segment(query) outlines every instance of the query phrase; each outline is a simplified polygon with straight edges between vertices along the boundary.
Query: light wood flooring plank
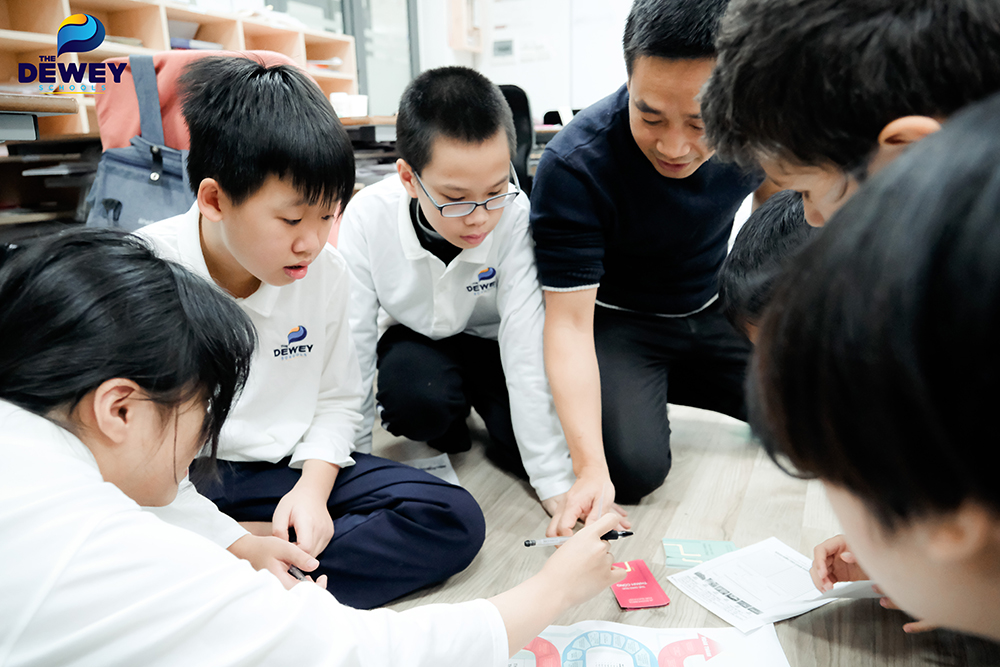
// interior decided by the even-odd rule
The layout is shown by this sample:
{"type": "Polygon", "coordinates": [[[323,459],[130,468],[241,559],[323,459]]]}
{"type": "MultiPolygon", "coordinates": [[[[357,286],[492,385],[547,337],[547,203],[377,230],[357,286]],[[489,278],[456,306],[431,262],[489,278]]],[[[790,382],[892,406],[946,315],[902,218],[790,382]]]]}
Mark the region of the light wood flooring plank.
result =
{"type": "MultiPolygon", "coordinates": [[[[644,559],[672,601],[666,608],[622,612],[609,591],[564,614],[556,623],[564,625],[591,618],[650,627],[727,627],[722,621],[676,589],[666,579],[678,570],[666,567],[661,542],[662,537],[732,540],[741,548],[774,535],[808,556],[817,543],[840,531],[819,482],[793,479],[779,470],[749,438],[748,426],[727,416],[671,405],[673,467],[665,485],[636,505],[627,507],[636,535],[613,544],[612,551],[619,560],[644,559]]],[[[909,635],[900,630],[906,615],[879,607],[877,601],[837,602],[777,625],[777,633],[792,667],[834,667],[1000,666],[1000,645],[945,632],[909,635]]],[[[403,598],[389,607],[400,610],[427,603],[456,602],[491,596],[518,584],[541,568],[552,549],[522,547],[525,538],[542,536],[549,520],[526,482],[496,468],[484,457],[482,443],[487,436],[481,422],[473,415],[473,450],[450,457],[461,481],[483,507],[487,525],[485,546],[469,568],[446,582],[403,598]]],[[[438,453],[422,443],[413,443],[377,430],[374,453],[398,460],[432,456],[438,453]]]]}

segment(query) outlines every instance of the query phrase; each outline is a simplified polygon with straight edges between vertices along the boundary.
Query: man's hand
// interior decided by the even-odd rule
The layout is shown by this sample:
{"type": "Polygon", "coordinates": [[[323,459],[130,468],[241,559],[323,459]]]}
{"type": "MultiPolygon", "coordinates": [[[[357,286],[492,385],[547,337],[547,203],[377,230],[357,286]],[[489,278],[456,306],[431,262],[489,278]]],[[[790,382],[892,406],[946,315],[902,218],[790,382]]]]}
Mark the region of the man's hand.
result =
{"type": "MultiPolygon", "coordinates": [[[[314,570],[320,565],[317,560],[295,545],[273,536],[263,537],[245,535],[228,547],[229,551],[240,558],[249,561],[256,570],[269,570],[288,590],[300,582],[287,572],[292,565],[307,573],[314,570]]],[[[326,578],[324,574],[320,579],[325,589],[326,578]]]]}
{"type": "Polygon", "coordinates": [[[573,535],[573,530],[578,520],[583,520],[587,526],[608,512],[615,512],[620,516],[619,529],[629,529],[631,525],[624,510],[614,503],[615,489],[606,471],[593,471],[584,469],[571,489],[565,493],[542,502],[543,506],[552,517],[546,532],[547,537],[573,535]]]}
{"type": "Polygon", "coordinates": [[[318,556],[328,545],[334,534],[333,520],[328,509],[328,501],[339,467],[320,460],[309,460],[304,463],[301,477],[294,487],[279,501],[272,518],[272,535],[282,539],[289,541],[289,528],[294,528],[297,545],[312,556],[318,556]]]}

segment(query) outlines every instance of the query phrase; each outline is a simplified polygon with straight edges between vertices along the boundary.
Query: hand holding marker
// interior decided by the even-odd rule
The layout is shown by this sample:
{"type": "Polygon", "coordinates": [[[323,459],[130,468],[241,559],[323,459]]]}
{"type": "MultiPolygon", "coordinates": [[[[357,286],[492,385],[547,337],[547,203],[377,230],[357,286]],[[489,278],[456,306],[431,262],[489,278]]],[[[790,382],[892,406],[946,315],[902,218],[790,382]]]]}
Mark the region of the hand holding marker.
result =
{"type": "MultiPolygon", "coordinates": [[[[524,547],[543,546],[559,546],[569,540],[569,536],[545,538],[535,540],[524,540],[524,547]]],[[[622,531],[612,530],[600,536],[600,540],[615,540],[633,535],[633,531],[622,531]]],[[[598,516],[603,516],[603,504],[605,487],[602,492],[599,502],[598,516]]]]}

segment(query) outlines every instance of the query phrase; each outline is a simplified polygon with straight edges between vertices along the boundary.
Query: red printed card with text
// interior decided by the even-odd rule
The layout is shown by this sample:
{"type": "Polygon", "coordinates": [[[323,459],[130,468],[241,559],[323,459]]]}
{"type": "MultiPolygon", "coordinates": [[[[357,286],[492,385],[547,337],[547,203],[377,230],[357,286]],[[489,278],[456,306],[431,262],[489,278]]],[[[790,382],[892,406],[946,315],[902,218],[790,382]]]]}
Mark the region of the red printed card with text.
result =
{"type": "Polygon", "coordinates": [[[626,569],[628,573],[625,579],[613,585],[613,592],[620,606],[624,609],[634,609],[664,606],[669,604],[670,600],[653,576],[643,560],[636,560],[623,563],[616,563],[615,566],[626,569]]]}

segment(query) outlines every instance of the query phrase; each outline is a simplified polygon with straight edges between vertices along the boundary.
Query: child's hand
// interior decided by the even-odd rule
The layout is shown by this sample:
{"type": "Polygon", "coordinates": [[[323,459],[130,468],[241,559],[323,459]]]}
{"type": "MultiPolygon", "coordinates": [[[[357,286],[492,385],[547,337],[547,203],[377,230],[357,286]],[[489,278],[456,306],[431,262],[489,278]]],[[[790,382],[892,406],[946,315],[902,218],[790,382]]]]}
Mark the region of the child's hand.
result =
{"type": "Polygon", "coordinates": [[[850,550],[843,535],[838,535],[823,542],[814,549],[814,558],[810,571],[814,585],[821,591],[825,592],[831,590],[835,583],[843,582],[867,580],[868,576],[858,564],[850,550]]]}
{"type": "Polygon", "coordinates": [[[327,506],[328,493],[315,493],[309,487],[298,484],[279,501],[272,518],[272,533],[275,537],[289,541],[289,528],[294,528],[295,536],[295,544],[312,556],[317,556],[326,548],[334,534],[333,520],[327,506]]]}
{"type": "MultiPolygon", "coordinates": [[[[843,535],[838,535],[823,542],[814,549],[814,559],[810,572],[813,582],[820,591],[832,590],[834,584],[839,582],[869,580],[868,576],[858,564],[843,535]]],[[[904,624],[903,630],[908,633],[917,633],[931,630],[938,627],[924,621],[914,621],[904,624]]],[[[889,597],[881,597],[880,602],[881,606],[888,609],[900,609],[889,597]]],[[[876,585],[876,591],[882,593],[876,585]]]]}
{"type": "Polygon", "coordinates": [[[620,514],[609,512],[578,532],[548,559],[541,573],[564,599],[568,606],[579,604],[590,599],[606,588],[623,579],[627,574],[624,569],[612,567],[615,560],[610,553],[608,542],[601,540],[600,536],[615,528],[621,519],[620,514]]]}
{"type": "MultiPolygon", "coordinates": [[[[305,572],[314,571],[319,564],[317,560],[295,545],[275,537],[260,537],[246,534],[228,547],[229,551],[240,558],[249,561],[256,570],[267,570],[273,573],[288,590],[300,582],[288,572],[289,566],[293,565],[305,572]]],[[[325,588],[325,575],[320,577],[321,585],[325,588]]]]}
{"type": "Polygon", "coordinates": [[[317,458],[304,461],[300,478],[293,488],[279,501],[272,518],[272,535],[289,541],[289,528],[294,528],[296,544],[313,556],[318,556],[328,545],[334,534],[333,520],[328,508],[328,501],[340,467],[317,458]]]}
{"type": "Polygon", "coordinates": [[[613,567],[614,559],[610,554],[608,542],[600,540],[600,536],[614,528],[622,517],[615,513],[608,513],[583,529],[561,546],[548,560],[540,573],[512,589],[489,599],[499,611],[507,632],[509,655],[513,655],[567,609],[589,599],[626,576],[626,570],[613,567]]]}

